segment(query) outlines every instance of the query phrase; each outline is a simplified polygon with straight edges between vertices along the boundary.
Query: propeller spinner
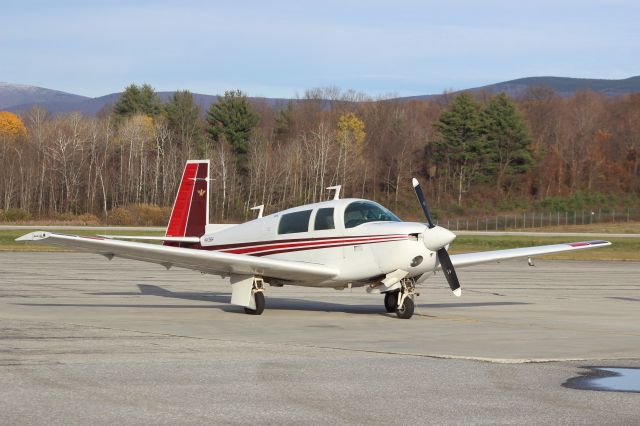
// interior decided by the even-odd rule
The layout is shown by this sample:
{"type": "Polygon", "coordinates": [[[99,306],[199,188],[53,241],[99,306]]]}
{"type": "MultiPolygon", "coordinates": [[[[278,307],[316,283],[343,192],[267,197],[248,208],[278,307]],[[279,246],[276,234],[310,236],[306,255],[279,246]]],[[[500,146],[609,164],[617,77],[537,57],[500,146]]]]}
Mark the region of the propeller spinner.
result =
{"type": "Polygon", "coordinates": [[[424,235],[425,245],[431,250],[436,251],[438,260],[449,285],[454,295],[458,297],[461,296],[461,287],[457,275],[445,246],[455,239],[455,235],[446,229],[434,225],[425,196],[417,179],[413,178],[412,183],[418,199],[428,222],[428,228],[424,235]]]}

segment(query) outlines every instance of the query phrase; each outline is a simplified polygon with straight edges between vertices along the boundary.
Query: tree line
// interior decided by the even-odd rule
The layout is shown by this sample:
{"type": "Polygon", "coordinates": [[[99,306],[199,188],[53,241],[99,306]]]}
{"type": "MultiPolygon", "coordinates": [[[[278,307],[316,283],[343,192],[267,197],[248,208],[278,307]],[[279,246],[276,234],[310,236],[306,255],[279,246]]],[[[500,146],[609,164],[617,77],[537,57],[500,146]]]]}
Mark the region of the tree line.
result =
{"type": "Polygon", "coordinates": [[[19,210],[33,217],[92,214],[109,223],[117,209],[132,205],[171,207],[185,159],[204,158],[211,159],[211,212],[213,221],[238,221],[252,217],[251,206],[264,204],[268,212],[329,198],[326,187],[341,184],[344,196],[378,200],[408,219],[419,217],[410,182],[412,176],[420,177],[437,214],[452,216],[524,208],[551,200],[595,197],[610,203],[636,203],[640,187],[640,94],[611,98],[587,91],[565,98],[544,87],[531,88],[518,98],[484,92],[448,94],[424,101],[374,100],[358,93],[331,88],[315,89],[277,109],[263,101],[250,100],[240,90],[228,91],[203,113],[189,91],[178,91],[164,104],[151,86],[131,84],[114,105],[93,118],[74,113],[54,116],[37,107],[18,115],[0,111],[0,209],[6,212],[19,210]]]}

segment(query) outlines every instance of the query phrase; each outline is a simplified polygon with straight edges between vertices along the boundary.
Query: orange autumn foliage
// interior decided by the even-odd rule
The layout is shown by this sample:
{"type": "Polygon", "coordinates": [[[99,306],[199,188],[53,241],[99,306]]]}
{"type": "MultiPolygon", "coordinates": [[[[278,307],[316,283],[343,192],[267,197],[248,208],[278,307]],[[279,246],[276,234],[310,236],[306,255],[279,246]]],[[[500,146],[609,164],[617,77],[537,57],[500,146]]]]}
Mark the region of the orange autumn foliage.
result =
{"type": "Polygon", "coordinates": [[[26,137],[27,133],[26,127],[20,118],[16,114],[6,111],[0,111],[0,139],[5,140],[14,140],[21,137],[26,137]]]}

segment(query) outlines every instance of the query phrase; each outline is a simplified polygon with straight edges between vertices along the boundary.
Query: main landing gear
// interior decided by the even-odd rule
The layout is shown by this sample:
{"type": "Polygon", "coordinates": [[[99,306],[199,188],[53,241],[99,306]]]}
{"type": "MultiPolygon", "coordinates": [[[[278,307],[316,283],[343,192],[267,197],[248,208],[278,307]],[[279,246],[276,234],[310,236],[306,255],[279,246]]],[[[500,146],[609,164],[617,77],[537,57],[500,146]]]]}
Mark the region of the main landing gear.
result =
{"type": "Polygon", "coordinates": [[[261,315],[265,308],[264,282],[261,278],[255,278],[254,280],[251,297],[253,297],[255,304],[255,309],[251,309],[247,307],[244,308],[245,313],[252,315],[261,315]]]}
{"type": "Polygon", "coordinates": [[[414,303],[414,298],[417,294],[415,292],[415,281],[411,278],[405,278],[400,281],[401,287],[399,290],[390,291],[385,293],[384,304],[386,311],[390,313],[395,312],[398,317],[402,319],[408,319],[413,316],[415,304],[414,303]]]}

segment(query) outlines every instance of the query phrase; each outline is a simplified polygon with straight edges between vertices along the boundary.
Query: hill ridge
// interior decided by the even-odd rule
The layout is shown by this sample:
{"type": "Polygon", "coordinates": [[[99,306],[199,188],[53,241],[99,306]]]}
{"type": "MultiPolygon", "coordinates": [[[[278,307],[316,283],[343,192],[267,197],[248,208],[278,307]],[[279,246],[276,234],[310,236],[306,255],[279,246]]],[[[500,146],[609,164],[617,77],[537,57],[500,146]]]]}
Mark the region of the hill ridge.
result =
{"type": "MultiPolygon", "coordinates": [[[[115,103],[122,92],[113,93],[93,98],[57,90],[23,84],[0,82],[0,108],[15,112],[27,110],[37,105],[55,114],[76,111],[93,116],[97,114],[108,105],[115,103]]],[[[486,91],[490,93],[504,92],[513,97],[517,97],[523,94],[529,87],[540,86],[549,87],[561,96],[569,96],[578,91],[589,89],[607,96],[618,96],[640,92],[640,76],[633,76],[622,79],[603,79],[545,76],[531,76],[475,87],[455,91],[451,93],[468,91],[475,92],[486,91]]],[[[193,93],[196,102],[202,110],[206,110],[212,104],[216,102],[218,96],[199,93],[193,93]]],[[[264,102],[269,106],[277,108],[285,106],[290,99],[280,98],[250,97],[251,100],[264,102]]],[[[430,99],[442,94],[427,94],[395,98],[389,100],[406,101],[430,99]]],[[[167,101],[174,91],[163,91],[157,93],[163,101],[167,101]]]]}

